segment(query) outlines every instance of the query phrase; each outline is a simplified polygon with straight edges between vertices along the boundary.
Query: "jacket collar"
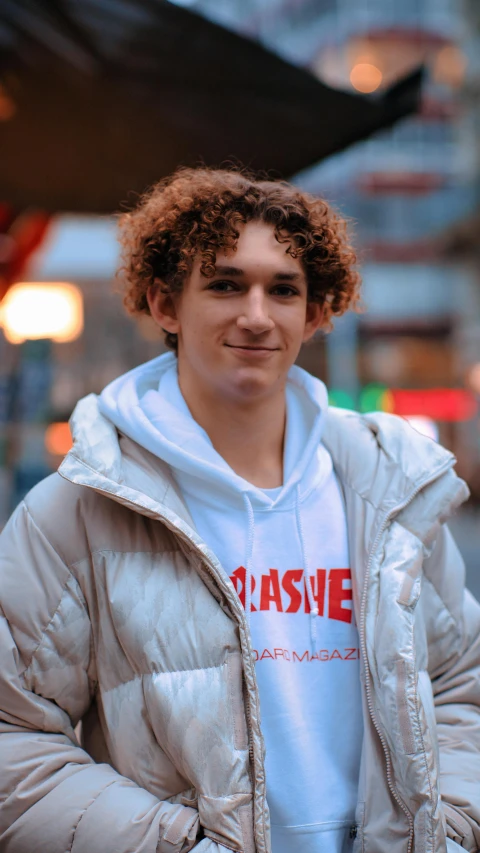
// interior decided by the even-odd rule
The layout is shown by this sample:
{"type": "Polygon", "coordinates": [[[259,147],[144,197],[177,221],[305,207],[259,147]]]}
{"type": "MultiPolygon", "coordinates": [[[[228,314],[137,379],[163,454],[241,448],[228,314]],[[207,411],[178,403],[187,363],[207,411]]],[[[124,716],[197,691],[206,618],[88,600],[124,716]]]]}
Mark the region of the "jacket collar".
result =
{"type": "Polygon", "coordinates": [[[355,516],[356,501],[359,497],[376,511],[362,538],[368,551],[372,548],[378,534],[388,518],[393,517],[424,543],[428,550],[435,538],[439,525],[448,519],[469,494],[467,486],[454,472],[455,456],[437,443],[417,432],[402,418],[383,413],[364,415],[330,407],[324,434],[324,442],[331,455],[345,495],[349,528],[355,516]]]}
{"type": "MultiPolygon", "coordinates": [[[[402,508],[427,484],[439,479],[453,467],[456,458],[449,451],[414,430],[400,418],[382,413],[364,415],[331,407],[328,412],[323,440],[332,457],[334,466],[344,489],[349,489],[374,506],[382,517],[402,508]]],[[[107,492],[121,500],[129,493],[128,502],[137,503],[140,512],[147,498],[152,506],[159,505],[192,528],[192,521],[168,465],[127,437],[120,435],[114,425],[99,412],[97,395],[91,394],[78,402],[70,421],[74,445],[60,466],[59,473],[67,479],[107,492]]],[[[434,518],[441,511],[447,517],[449,505],[455,506],[469,495],[464,482],[452,474],[445,478],[445,488],[436,489],[437,496],[432,505],[422,509],[434,518]]]]}
{"type": "Polygon", "coordinates": [[[399,417],[383,413],[373,413],[364,415],[331,407],[328,414],[323,440],[333,459],[336,471],[342,482],[383,512],[388,512],[400,505],[424,483],[436,478],[455,464],[455,456],[438,444],[415,430],[405,421],[399,417]]]}
{"type": "Polygon", "coordinates": [[[84,485],[108,494],[123,504],[135,504],[139,510],[149,515],[157,514],[162,507],[169,516],[177,517],[185,524],[193,528],[193,522],[168,465],[132,440],[118,433],[116,427],[99,412],[97,395],[90,394],[78,402],[70,419],[73,447],[65,457],[58,470],[60,475],[74,483],[84,485]]]}

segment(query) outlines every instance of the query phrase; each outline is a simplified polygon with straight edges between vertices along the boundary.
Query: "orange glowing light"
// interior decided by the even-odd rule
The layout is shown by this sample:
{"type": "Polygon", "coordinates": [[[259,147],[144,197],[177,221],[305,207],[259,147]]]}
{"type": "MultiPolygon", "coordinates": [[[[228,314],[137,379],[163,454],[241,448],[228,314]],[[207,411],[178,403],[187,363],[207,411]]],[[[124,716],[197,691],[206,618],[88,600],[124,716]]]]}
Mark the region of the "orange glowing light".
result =
{"type": "Polygon", "coordinates": [[[61,282],[19,282],[9,289],[0,307],[0,326],[3,326],[6,339],[12,343],[21,343],[28,339],[50,338],[58,342],[66,342],[74,340],[80,335],[83,329],[83,299],[81,291],[72,284],[61,282]]]}
{"type": "Polygon", "coordinates": [[[45,447],[50,454],[57,456],[64,456],[72,448],[72,439],[68,422],[54,422],[47,427],[45,434],[45,447]]]}
{"type": "Polygon", "coordinates": [[[456,45],[446,45],[438,51],[435,57],[433,67],[433,75],[435,82],[455,88],[460,87],[464,79],[467,65],[466,57],[456,45]]]}
{"type": "Polygon", "coordinates": [[[365,94],[371,93],[378,89],[382,82],[383,76],[379,68],[368,62],[360,62],[355,64],[350,73],[350,81],[352,85],[356,90],[365,94]]]}

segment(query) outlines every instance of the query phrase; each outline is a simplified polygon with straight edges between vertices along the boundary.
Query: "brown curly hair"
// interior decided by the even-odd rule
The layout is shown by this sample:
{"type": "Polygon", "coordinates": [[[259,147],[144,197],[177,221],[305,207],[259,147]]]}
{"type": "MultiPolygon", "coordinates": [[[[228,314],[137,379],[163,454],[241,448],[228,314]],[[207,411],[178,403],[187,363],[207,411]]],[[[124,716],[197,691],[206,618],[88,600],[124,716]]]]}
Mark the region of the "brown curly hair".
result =
{"type": "MultiPolygon", "coordinates": [[[[308,301],[325,304],[325,325],[330,328],[332,316],[358,306],[360,277],[355,267],[356,255],[347,238],[345,220],[334,212],[324,200],[314,197],[283,181],[257,179],[245,170],[212,169],[202,168],[180,168],[171,176],[155,184],[141,199],[136,209],[124,215],[120,221],[120,242],[122,246],[122,264],[120,271],[124,276],[125,286],[124,305],[131,314],[150,313],[147,298],[148,287],[157,282],[168,292],[179,292],[190,272],[195,255],[202,257],[201,272],[207,277],[215,276],[216,251],[236,248],[240,225],[250,221],[260,221],[271,224],[278,241],[288,243],[286,252],[301,259],[307,277],[308,301]]],[[[165,344],[177,350],[177,336],[165,332],[165,344]]]]}

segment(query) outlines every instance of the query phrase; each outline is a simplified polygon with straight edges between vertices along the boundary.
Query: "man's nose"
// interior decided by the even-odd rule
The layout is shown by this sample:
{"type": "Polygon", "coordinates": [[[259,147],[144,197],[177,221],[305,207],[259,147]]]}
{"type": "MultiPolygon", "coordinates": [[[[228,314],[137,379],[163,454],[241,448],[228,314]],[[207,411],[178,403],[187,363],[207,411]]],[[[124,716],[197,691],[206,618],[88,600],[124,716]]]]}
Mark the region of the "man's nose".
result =
{"type": "Polygon", "coordinates": [[[274,323],[269,315],[267,299],[262,288],[253,288],[245,297],[240,314],[237,320],[238,327],[244,330],[257,334],[261,334],[274,328],[274,323]]]}

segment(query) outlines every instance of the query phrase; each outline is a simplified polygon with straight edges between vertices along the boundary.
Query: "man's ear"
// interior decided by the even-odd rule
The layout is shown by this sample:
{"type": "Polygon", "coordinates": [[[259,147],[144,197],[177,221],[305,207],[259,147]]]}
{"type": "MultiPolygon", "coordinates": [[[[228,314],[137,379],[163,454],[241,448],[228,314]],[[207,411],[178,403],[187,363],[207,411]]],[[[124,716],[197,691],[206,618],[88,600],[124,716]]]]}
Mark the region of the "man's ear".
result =
{"type": "Polygon", "coordinates": [[[307,341],[314,335],[316,331],[324,325],[325,321],[325,303],[308,302],[306,309],[306,318],[303,338],[303,342],[307,341]]]}
{"type": "Polygon", "coordinates": [[[163,330],[171,334],[178,334],[180,326],[177,316],[177,309],[175,296],[161,280],[155,279],[154,284],[149,287],[147,291],[147,300],[152,318],[163,330]]]}

